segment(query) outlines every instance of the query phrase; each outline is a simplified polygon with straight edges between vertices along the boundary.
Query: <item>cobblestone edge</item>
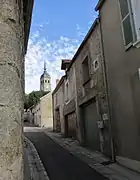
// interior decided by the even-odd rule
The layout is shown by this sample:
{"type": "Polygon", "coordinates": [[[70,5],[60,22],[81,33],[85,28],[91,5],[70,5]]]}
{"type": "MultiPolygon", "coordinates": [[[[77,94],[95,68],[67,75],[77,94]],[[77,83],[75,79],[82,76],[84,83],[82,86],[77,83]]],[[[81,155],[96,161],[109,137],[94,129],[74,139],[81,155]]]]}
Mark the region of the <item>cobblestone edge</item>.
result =
{"type": "Polygon", "coordinates": [[[38,179],[41,180],[50,180],[43,164],[35,147],[31,141],[26,137],[24,135],[24,141],[30,150],[34,158],[34,162],[33,164],[32,160],[30,156],[28,156],[28,160],[30,171],[30,180],[37,180],[35,176],[36,176],[34,170],[34,164],[36,164],[39,169],[39,173],[41,174],[41,178],[38,179]]]}

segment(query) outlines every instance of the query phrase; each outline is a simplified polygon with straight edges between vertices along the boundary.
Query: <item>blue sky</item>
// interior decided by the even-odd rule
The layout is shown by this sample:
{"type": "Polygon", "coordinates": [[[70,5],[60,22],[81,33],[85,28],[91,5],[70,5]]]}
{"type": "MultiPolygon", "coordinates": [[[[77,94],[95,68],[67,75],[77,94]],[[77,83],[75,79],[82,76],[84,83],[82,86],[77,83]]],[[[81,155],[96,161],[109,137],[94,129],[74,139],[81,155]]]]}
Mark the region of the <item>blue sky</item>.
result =
{"type": "Polygon", "coordinates": [[[96,4],[98,0],[73,0],[69,1],[63,0],[57,1],[59,0],[35,0],[32,21],[31,29],[28,47],[25,64],[26,71],[25,72],[25,77],[26,81],[25,86],[27,94],[28,93],[34,90],[39,90],[39,82],[40,76],[43,71],[43,64],[45,60],[47,64],[47,69],[51,76],[52,90],[55,86],[55,80],[61,77],[63,73],[60,69],[61,59],[64,58],[72,58],[81,42],[88,31],[94,20],[98,16],[94,10],[96,4]]]}

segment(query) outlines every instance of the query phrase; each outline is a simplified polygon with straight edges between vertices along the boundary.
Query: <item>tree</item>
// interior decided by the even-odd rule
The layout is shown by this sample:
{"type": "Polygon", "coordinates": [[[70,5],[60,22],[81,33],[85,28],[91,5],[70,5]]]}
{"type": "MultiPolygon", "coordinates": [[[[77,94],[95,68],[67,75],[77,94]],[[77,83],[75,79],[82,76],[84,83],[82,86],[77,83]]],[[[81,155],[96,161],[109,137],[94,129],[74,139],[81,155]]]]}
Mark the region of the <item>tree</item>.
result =
{"type": "Polygon", "coordinates": [[[39,102],[41,97],[47,94],[46,92],[42,91],[32,91],[31,93],[27,94],[25,94],[24,109],[26,109],[26,110],[32,106],[38,104],[38,102],[39,102]]]}

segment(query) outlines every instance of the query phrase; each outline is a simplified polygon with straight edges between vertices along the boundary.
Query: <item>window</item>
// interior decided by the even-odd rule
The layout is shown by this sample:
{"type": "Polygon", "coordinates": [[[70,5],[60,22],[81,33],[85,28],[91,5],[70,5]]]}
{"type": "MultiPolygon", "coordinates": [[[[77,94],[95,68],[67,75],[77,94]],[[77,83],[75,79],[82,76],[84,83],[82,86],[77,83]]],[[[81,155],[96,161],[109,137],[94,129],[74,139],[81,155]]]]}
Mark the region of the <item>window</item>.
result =
{"type": "Polygon", "coordinates": [[[68,102],[69,100],[69,85],[68,80],[65,84],[65,101],[68,102]]]}
{"type": "Polygon", "coordinates": [[[49,79],[48,82],[49,83],[50,83],[49,79]]]}
{"type": "Polygon", "coordinates": [[[47,83],[47,80],[45,80],[45,83],[47,83]]]}
{"type": "Polygon", "coordinates": [[[88,61],[88,55],[84,60],[82,64],[83,74],[83,84],[87,83],[88,82],[90,78],[89,71],[89,61],[88,63],[89,59],[88,61]]]}
{"type": "Polygon", "coordinates": [[[132,10],[133,14],[134,22],[136,33],[136,43],[135,41],[136,47],[140,47],[140,0],[131,0],[132,10]]]}
{"type": "Polygon", "coordinates": [[[124,40],[125,46],[127,47],[131,44],[133,43],[134,38],[133,38],[134,36],[132,26],[133,28],[132,21],[132,15],[130,7],[130,3],[129,0],[119,0],[121,14],[122,20],[122,25],[124,40]]]}

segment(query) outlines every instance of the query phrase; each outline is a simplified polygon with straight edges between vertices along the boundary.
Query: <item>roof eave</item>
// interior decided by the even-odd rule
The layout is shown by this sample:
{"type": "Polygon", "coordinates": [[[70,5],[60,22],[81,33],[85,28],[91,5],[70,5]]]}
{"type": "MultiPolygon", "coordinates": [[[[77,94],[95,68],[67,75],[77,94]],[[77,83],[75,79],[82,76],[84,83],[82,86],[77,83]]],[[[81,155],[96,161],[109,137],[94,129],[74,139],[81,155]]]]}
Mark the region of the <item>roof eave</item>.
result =
{"type": "Polygon", "coordinates": [[[99,1],[96,6],[95,9],[95,11],[98,11],[102,6],[105,0],[99,0],[99,1]]]}
{"type": "Polygon", "coordinates": [[[99,18],[96,18],[90,29],[82,42],[74,56],[70,63],[68,69],[67,67],[67,71],[71,68],[72,64],[76,61],[75,60],[79,54],[81,50],[89,38],[96,26],[99,22],[99,18]]]}
{"type": "Polygon", "coordinates": [[[55,88],[53,92],[52,91],[52,95],[54,95],[62,84],[63,83],[66,76],[65,74],[64,76],[62,76],[55,88]]]}
{"type": "Polygon", "coordinates": [[[32,15],[34,0],[24,0],[23,3],[23,9],[24,13],[23,11],[24,15],[24,51],[26,55],[27,49],[27,48],[29,36],[31,24],[32,15]]]}

